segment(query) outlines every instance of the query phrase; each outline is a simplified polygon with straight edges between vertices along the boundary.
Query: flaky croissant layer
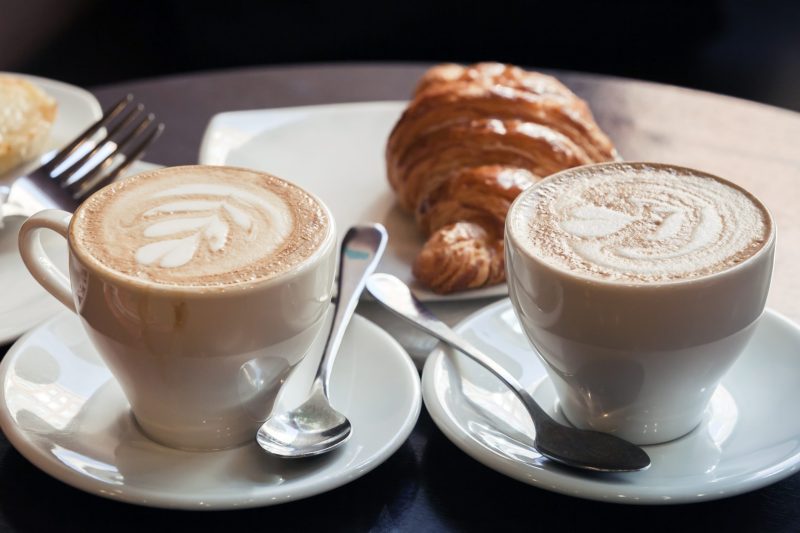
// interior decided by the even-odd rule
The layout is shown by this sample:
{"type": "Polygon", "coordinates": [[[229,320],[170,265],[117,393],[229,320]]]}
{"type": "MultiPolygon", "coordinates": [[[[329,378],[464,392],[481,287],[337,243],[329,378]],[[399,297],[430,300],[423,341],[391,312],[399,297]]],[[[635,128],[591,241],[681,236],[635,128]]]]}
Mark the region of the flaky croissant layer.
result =
{"type": "Polygon", "coordinates": [[[388,178],[401,206],[414,215],[421,230],[429,238],[416,259],[413,270],[415,277],[436,292],[447,293],[500,283],[505,279],[503,259],[503,226],[509,206],[520,192],[543,177],[567,168],[616,158],[615,146],[596,124],[587,104],[553,77],[498,63],[481,63],[467,67],[451,64],[435,66],[422,76],[412,100],[393,130],[387,143],[386,157],[388,178]]]}
{"type": "Polygon", "coordinates": [[[458,222],[441,228],[431,236],[417,257],[413,267],[414,276],[425,281],[427,285],[441,293],[446,293],[500,283],[504,278],[503,240],[493,239],[480,225],[470,222],[458,222]]]}

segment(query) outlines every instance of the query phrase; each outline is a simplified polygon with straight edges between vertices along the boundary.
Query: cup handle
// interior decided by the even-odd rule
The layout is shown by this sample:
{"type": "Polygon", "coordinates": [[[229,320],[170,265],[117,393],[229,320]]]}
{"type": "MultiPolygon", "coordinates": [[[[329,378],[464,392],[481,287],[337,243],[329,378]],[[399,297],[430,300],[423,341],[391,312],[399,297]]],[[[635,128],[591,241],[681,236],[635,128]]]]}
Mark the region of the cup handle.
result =
{"type": "Polygon", "coordinates": [[[69,280],[54,264],[43,248],[39,234],[43,229],[50,229],[67,239],[69,224],[72,216],[69,212],[53,209],[49,209],[40,212],[27,219],[21,227],[18,240],[20,254],[25,265],[37,282],[69,309],[75,313],[75,305],[69,280]]]}

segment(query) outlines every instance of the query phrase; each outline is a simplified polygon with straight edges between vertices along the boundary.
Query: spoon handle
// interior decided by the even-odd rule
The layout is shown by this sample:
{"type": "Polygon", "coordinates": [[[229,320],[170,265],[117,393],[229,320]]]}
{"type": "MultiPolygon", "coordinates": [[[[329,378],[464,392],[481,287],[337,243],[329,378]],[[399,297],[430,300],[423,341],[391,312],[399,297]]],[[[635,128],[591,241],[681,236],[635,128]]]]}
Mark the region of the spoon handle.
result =
{"type": "Polygon", "coordinates": [[[335,357],[338,351],[346,329],[354,312],[368,276],[374,271],[385,249],[388,238],[385,228],[379,223],[367,225],[351,227],[344,236],[340,251],[337,287],[337,298],[334,304],[333,318],[321,361],[315,377],[315,386],[321,381],[322,390],[327,398],[331,371],[335,357]]]}
{"type": "Polygon", "coordinates": [[[463,353],[483,366],[503,382],[523,403],[531,414],[535,425],[552,422],[549,417],[515,378],[504,368],[487,355],[457,334],[453,330],[434,315],[420,302],[416,298],[405,283],[393,276],[386,274],[374,274],[367,280],[367,288],[372,295],[389,310],[417,326],[438,339],[463,353]]]}

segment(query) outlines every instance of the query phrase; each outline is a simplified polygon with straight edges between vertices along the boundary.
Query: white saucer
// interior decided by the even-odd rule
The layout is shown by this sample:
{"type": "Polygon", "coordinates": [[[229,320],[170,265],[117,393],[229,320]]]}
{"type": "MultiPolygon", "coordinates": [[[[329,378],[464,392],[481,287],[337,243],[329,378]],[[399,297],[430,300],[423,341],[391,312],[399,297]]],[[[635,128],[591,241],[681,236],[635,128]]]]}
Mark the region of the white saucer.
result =
{"type": "MultiPolygon", "coordinates": [[[[0,345],[11,342],[30,329],[64,308],[62,304],[43,289],[28,272],[19,254],[17,240],[20,227],[24,221],[24,217],[8,217],[2,220],[0,231],[0,305],[0,345]]],[[[65,240],[52,232],[43,232],[42,237],[43,245],[48,254],[63,271],[67,271],[68,252],[65,240]]],[[[135,162],[126,174],[136,173],[158,167],[150,163],[135,162]]]]}
{"type": "Polygon", "coordinates": [[[331,209],[341,238],[350,226],[366,222],[380,222],[386,226],[391,238],[378,270],[396,275],[410,286],[421,301],[458,300],[504,296],[508,292],[505,284],[446,295],[438,295],[426,289],[416,282],[411,273],[411,266],[424,241],[411,216],[398,208],[387,180],[384,153],[389,133],[406,106],[407,102],[368,102],[229,112],[214,116],[207,127],[199,154],[199,163],[239,166],[263,170],[292,181],[318,195],[331,209]]]}
{"type": "MultiPolygon", "coordinates": [[[[346,334],[332,377],[332,403],[353,422],[353,436],[342,448],[326,456],[304,460],[283,460],[269,456],[254,443],[226,451],[193,453],[166,448],[143,437],[129,412],[128,405],[119,387],[90,344],[76,316],[64,311],[22,337],[8,352],[0,365],[0,426],[14,447],[36,466],[52,476],[79,489],[107,498],[156,507],[192,509],[234,509],[278,504],[331,490],[367,473],[393,454],[408,437],[419,415],[421,403],[418,372],[404,351],[387,333],[365,319],[355,316],[346,334]]],[[[291,376],[279,400],[280,408],[298,405],[310,385],[324,340],[319,338],[314,349],[291,376]]]]}
{"type": "MultiPolygon", "coordinates": [[[[469,455],[490,468],[516,479],[543,489],[587,499],[634,504],[676,504],[718,499],[750,491],[778,481],[797,471],[800,460],[800,419],[794,411],[800,400],[800,327],[774,312],[767,311],[746,351],[724,377],[700,426],[687,436],[672,442],[645,448],[653,462],[647,471],[627,474],[589,474],[562,467],[544,459],[531,448],[533,428],[517,399],[486,371],[464,356],[450,351],[435,350],[428,359],[423,374],[423,399],[434,421],[449,439],[469,455]]],[[[557,418],[555,393],[542,365],[531,350],[508,299],[484,308],[462,322],[456,329],[471,342],[495,358],[531,391],[542,406],[557,418]]]]}

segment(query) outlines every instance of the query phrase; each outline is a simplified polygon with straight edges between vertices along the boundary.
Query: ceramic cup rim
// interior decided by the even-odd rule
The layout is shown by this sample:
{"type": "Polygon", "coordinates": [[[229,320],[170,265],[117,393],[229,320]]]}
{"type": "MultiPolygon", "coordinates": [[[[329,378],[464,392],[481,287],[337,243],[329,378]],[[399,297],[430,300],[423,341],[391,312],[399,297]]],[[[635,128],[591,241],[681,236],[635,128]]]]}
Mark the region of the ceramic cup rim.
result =
{"type": "Polygon", "coordinates": [[[777,237],[777,230],[774,218],[765,204],[750,191],[739,185],[719,176],[692,168],[674,164],[642,161],[613,161],[573,167],[554,173],[534,184],[517,196],[507,212],[504,235],[507,244],[512,245],[516,253],[544,268],[572,279],[587,283],[610,287],[652,289],[703,284],[716,279],[729,276],[759,261],[774,248],[777,237]],[[743,193],[763,211],[769,224],[769,235],[763,245],[754,253],[743,261],[715,272],[684,279],[649,281],[614,280],[597,278],[547,262],[520,243],[521,237],[513,231],[511,221],[515,212],[527,196],[537,189],[566,174],[596,169],[610,168],[629,167],[636,169],[647,167],[665,170],[674,170],[684,173],[710,178],[743,193]]]}
{"type": "Polygon", "coordinates": [[[149,282],[119,272],[103,264],[88,252],[75,246],[74,232],[75,216],[80,207],[71,216],[67,239],[70,255],[93,274],[115,286],[123,286],[161,296],[179,296],[183,298],[207,298],[233,296],[246,292],[268,289],[291,281],[323,262],[335,247],[336,241],[336,230],[335,221],[329,207],[315,194],[285,179],[258,170],[242,167],[219,165],[179,165],[143,171],[130,177],[162,172],[166,169],[170,171],[184,169],[196,170],[206,168],[230,170],[268,176],[298,188],[313,199],[320,207],[328,218],[327,232],[323,240],[311,254],[284,272],[268,278],[243,281],[221,285],[183,285],[149,282]]]}

